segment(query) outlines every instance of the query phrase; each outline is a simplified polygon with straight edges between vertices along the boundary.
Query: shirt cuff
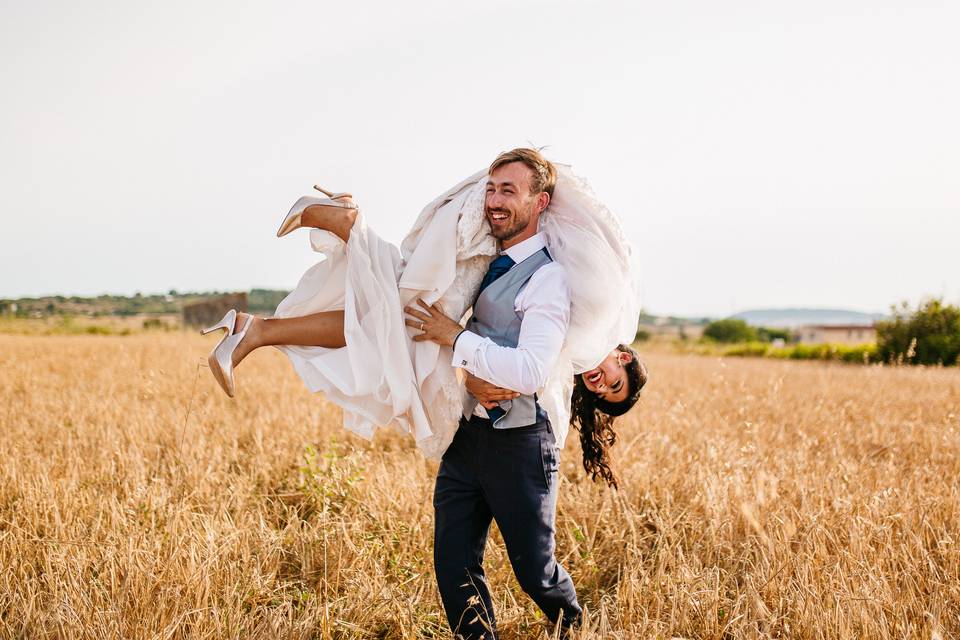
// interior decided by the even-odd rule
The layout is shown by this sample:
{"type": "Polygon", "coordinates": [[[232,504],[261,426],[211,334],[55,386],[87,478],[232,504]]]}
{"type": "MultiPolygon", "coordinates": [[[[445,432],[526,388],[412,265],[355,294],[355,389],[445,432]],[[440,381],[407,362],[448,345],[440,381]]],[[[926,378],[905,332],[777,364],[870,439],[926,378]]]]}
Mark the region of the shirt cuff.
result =
{"type": "Polygon", "coordinates": [[[460,333],[455,342],[453,350],[452,366],[466,369],[471,372],[474,369],[477,350],[485,339],[478,335],[470,331],[465,330],[460,333]]]}

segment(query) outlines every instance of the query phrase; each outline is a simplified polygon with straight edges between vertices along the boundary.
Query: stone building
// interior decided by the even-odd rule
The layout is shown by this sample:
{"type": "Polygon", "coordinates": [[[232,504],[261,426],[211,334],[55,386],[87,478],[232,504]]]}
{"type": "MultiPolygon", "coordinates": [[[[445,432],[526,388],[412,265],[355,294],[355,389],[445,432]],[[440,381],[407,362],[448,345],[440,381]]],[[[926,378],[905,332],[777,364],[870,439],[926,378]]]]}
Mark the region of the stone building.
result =
{"type": "Polygon", "coordinates": [[[229,309],[234,308],[245,313],[248,308],[248,295],[245,291],[239,293],[227,294],[184,305],[182,309],[182,323],[185,328],[200,328],[212,325],[219,321],[229,309]]]}
{"type": "Polygon", "coordinates": [[[796,329],[796,334],[799,342],[810,344],[822,344],[826,343],[855,345],[876,342],[876,328],[872,325],[866,325],[846,324],[844,325],[805,325],[796,329]]]}

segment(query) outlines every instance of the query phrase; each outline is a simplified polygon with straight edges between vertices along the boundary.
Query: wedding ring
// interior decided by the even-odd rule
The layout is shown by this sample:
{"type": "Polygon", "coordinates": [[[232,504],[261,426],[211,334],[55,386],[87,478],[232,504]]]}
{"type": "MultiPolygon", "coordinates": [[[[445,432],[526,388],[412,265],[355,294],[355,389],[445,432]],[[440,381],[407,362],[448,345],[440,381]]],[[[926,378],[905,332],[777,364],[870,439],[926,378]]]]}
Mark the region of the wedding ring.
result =
{"type": "Polygon", "coordinates": [[[422,332],[424,331],[425,323],[423,322],[421,322],[420,327],[420,331],[422,332]]]}

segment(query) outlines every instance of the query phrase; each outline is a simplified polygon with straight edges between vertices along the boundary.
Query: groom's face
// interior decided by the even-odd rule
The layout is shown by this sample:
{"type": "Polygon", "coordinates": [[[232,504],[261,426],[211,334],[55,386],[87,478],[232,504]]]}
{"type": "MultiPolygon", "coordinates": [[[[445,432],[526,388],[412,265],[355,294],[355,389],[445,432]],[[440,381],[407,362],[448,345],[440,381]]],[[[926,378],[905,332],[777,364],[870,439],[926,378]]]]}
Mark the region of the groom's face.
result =
{"type": "Polygon", "coordinates": [[[490,225],[492,235],[499,240],[502,248],[506,248],[530,237],[537,232],[539,213],[547,204],[541,202],[545,196],[549,200],[547,194],[531,194],[530,187],[534,172],[522,162],[512,162],[499,167],[489,175],[486,187],[485,206],[485,214],[490,225]]]}

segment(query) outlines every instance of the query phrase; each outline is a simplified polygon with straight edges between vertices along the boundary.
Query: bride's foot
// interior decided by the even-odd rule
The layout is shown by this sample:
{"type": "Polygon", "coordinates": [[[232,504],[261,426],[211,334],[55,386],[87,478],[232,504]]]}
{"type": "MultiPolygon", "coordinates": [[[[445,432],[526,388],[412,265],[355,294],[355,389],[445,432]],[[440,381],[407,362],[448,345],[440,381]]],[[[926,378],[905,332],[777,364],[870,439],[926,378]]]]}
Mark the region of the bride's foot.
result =
{"type": "MultiPolygon", "coordinates": [[[[235,363],[239,362],[243,356],[237,357],[237,349],[247,337],[247,333],[252,323],[252,317],[248,314],[239,314],[234,309],[230,309],[217,324],[202,330],[201,334],[207,334],[217,330],[225,330],[224,334],[208,356],[208,365],[217,382],[228,396],[232,398],[235,394],[235,388],[233,372],[235,363]]],[[[246,350],[247,354],[252,347],[246,350]]]]}
{"type": "Polygon", "coordinates": [[[236,368],[243,359],[259,345],[259,341],[262,330],[263,319],[244,312],[237,312],[237,317],[235,327],[238,329],[244,326],[248,318],[252,318],[249,326],[245,334],[234,350],[231,358],[233,367],[236,368]]]}
{"type": "Polygon", "coordinates": [[[281,237],[298,228],[305,227],[312,227],[327,230],[335,234],[346,242],[357,215],[357,207],[349,193],[332,193],[316,185],[315,189],[323,193],[328,198],[318,198],[310,196],[304,196],[297,200],[282,222],[277,232],[277,237],[281,237]]]}
{"type": "MultiPolygon", "coordinates": [[[[333,207],[320,204],[307,206],[301,216],[301,226],[326,230],[340,237],[344,242],[348,241],[350,232],[356,220],[358,209],[354,208],[333,207]]],[[[351,197],[344,197],[341,201],[354,204],[351,197]]]]}

